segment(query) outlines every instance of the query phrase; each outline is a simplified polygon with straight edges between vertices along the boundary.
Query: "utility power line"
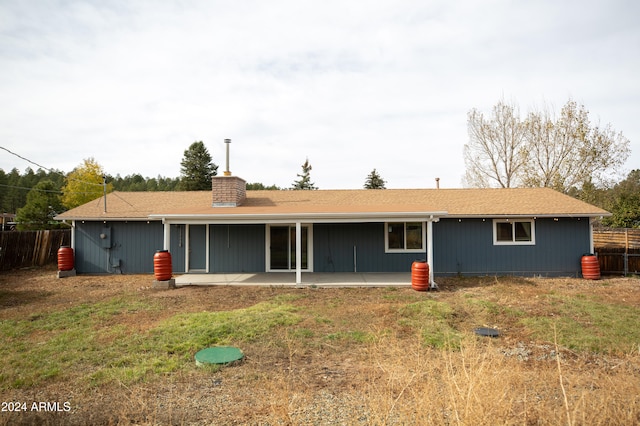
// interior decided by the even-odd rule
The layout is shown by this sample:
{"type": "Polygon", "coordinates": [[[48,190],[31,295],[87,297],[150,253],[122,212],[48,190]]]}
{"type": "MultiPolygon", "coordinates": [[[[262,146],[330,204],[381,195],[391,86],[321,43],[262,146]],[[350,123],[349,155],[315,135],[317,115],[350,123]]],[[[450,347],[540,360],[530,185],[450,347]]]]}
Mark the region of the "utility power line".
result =
{"type": "MultiPolygon", "coordinates": [[[[65,174],[61,172],[54,169],[48,168],[37,163],[18,154],[0,145],[0,149],[1,149],[17,157],[34,165],[51,173],[56,173],[68,178],[65,174]]],[[[69,179],[71,180],[89,185],[103,186],[103,183],[97,183],[84,181],[77,179],[69,179]]]]}

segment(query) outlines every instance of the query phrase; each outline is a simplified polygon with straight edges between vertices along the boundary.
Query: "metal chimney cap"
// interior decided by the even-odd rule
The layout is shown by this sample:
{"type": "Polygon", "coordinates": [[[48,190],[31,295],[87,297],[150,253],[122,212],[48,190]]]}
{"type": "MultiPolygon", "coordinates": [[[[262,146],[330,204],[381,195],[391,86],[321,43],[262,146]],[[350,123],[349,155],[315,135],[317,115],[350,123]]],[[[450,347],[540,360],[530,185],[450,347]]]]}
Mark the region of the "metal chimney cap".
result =
{"type": "Polygon", "coordinates": [[[231,139],[224,139],[224,143],[231,143],[231,139]]]}

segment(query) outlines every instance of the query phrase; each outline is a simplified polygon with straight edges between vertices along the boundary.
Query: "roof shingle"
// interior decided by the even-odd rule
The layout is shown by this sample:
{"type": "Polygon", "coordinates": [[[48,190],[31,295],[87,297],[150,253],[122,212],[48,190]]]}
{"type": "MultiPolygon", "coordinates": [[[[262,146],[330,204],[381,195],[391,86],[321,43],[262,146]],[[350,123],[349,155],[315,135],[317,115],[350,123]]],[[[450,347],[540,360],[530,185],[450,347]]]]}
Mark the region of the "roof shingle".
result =
{"type": "Polygon", "coordinates": [[[452,217],[497,216],[606,216],[610,214],[604,210],[548,188],[513,188],[509,189],[397,189],[375,190],[257,191],[247,191],[247,200],[239,207],[212,207],[212,195],[210,191],[173,192],[113,192],[107,195],[107,208],[105,213],[103,197],[61,214],[56,218],[71,220],[138,219],[175,215],[186,216],[209,216],[213,219],[218,215],[260,215],[334,213],[338,214],[422,212],[446,212],[452,217]]]}

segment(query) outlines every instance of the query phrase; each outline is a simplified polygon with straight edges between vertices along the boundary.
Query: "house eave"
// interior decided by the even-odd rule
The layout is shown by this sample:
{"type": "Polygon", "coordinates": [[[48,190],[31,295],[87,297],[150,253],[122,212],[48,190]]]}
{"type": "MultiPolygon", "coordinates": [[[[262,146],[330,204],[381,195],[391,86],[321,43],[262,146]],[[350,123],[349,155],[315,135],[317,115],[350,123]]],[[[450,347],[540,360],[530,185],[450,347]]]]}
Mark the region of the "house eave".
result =
{"type": "Polygon", "coordinates": [[[150,215],[149,218],[156,220],[161,220],[165,223],[219,223],[223,224],[232,223],[258,224],[271,223],[290,223],[294,222],[315,223],[352,223],[398,221],[415,221],[436,220],[447,215],[445,211],[421,211],[417,212],[376,212],[338,213],[334,212],[328,213],[287,213],[265,214],[217,214],[213,215],[205,214],[198,215],[176,214],[166,214],[150,215]]]}
{"type": "Polygon", "coordinates": [[[460,215],[452,214],[447,216],[448,219],[497,219],[520,218],[599,218],[613,216],[608,212],[603,213],[573,213],[551,214],[547,213],[543,214],[537,214],[533,213],[527,214],[482,214],[460,215]]]}
{"type": "Polygon", "coordinates": [[[114,222],[133,221],[131,222],[139,221],[144,222],[155,221],[159,221],[160,219],[148,216],[142,217],[91,217],[85,216],[71,217],[63,216],[65,217],[57,216],[53,219],[60,221],[68,221],[66,222],[75,221],[84,221],[101,222],[99,221],[108,222],[114,222]]]}

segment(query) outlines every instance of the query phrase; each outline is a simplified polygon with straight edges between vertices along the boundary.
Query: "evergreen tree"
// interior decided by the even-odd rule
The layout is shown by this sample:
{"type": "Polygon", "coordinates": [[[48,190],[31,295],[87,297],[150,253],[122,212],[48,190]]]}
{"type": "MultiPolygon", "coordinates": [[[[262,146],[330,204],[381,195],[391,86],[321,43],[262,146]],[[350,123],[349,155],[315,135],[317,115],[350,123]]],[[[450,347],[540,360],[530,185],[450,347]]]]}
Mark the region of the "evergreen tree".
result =
{"type": "Polygon", "coordinates": [[[630,171],[626,179],[615,185],[613,189],[609,190],[609,202],[602,207],[609,211],[614,215],[603,219],[603,224],[613,227],[636,228],[640,228],[640,169],[630,171]]]}
{"type": "Polygon", "coordinates": [[[180,189],[187,191],[194,191],[211,189],[211,183],[212,177],[217,175],[217,170],[218,166],[212,163],[212,158],[207,149],[202,141],[197,141],[190,145],[188,149],[184,151],[184,156],[181,162],[181,170],[180,189]]]}
{"type": "Polygon", "coordinates": [[[372,172],[367,176],[364,186],[365,189],[386,189],[385,185],[386,181],[382,179],[374,167],[372,172]]]}
{"type": "Polygon", "coordinates": [[[62,212],[63,208],[59,193],[59,188],[50,180],[42,180],[34,186],[27,196],[27,201],[26,205],[18,210],[16,219],[19,230],[34,230],[56,228],[60,226],[53,222],[53,217],[62,212]]]}
{"type": "Polygon", "coordinates": [[[266,186],[261,183],[257,182],[255,183],[248,183],[246,186],[246,190],[280,190],[281,188],[274,184],[270,185],[271,186],[266,186]]]}
{"type": "Polygon", "coordinates": [[[7,193],[9,189],[8,186],[8,177],[4,170],[0,168],[0,213],[3,213],[7,211],[5,207],[5,200],[7,197],[7,193]]]}
{"type": "Polygon", "coordinates": [[[16,213],[18,209],[26,204],[26,196],[27,192],[23,189],[21,189],[22,185],[22,177],[17,168],[13,168],[7,176],[7,186],[3,201],[3,212],[16,213]]]}
{"type": "Polygon", "coordinates": [[[317,189],[314,184],[310,179],[310,171],[312,170],[312,166],[309,163],[308,157],[305,162],[302,166],[302,174],[296,174],[300,179],[294,182],[291,189],[298,190],[313,190],[317,189]]]}

